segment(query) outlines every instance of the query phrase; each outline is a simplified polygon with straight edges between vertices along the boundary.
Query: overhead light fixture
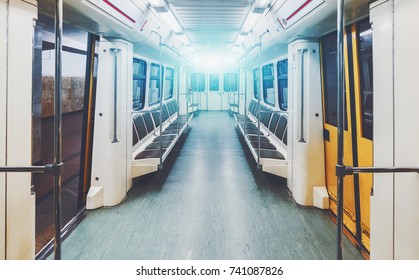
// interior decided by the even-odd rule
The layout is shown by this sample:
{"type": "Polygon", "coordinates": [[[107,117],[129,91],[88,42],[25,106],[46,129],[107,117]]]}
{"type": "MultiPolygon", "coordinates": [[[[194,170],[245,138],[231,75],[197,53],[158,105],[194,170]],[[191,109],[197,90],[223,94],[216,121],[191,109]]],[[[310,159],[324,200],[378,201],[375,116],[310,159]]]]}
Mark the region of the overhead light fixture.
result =
{"type": "Polygon", "coordinates": [[[259,19],[261,18],[262,14],[258,13],[249,13],[243,25],[241,30],[241,34],[246,35],[251,32],[253,28],[259,19]]]}
{"type": "Polygon", "coordinates": [[[271,1],[269,0],[256,0],[252,8],[252,13],[260,14],[264,13],[265,10],[269,5],[271,1]]]}
{"type": "Polygon", "coordinates": [[[171,31],[177,35],[182,35],[183,33],[183,29],[179,23],[177,19],[167,4],[165,0],[148,0],[149,3],[151,7],[155,10],[159,17],[163,20],[166,25],[171,31]]]}
{"type": "Polygon", "coordinates": [[[148,0],[149,4],[154,8],[160,8],[166,6],[166,1],[164,0],[148,0]]]}
{"type": "Polygon", "coordinates": [[[269,5],[271,1],[272,0],[257,0],[254,2],[254,6],[257,8],[259,8],[266,9],[269,5]]]}
{"type": "Polygon", "coordinates": [[[160,13],[158,15],[166,24],[166,25],[171,31],[177,35],[179,35],[183,34],[183,29],[180,25],[178,21],[172,12],[169,10],[168,12],[160,13]]]}

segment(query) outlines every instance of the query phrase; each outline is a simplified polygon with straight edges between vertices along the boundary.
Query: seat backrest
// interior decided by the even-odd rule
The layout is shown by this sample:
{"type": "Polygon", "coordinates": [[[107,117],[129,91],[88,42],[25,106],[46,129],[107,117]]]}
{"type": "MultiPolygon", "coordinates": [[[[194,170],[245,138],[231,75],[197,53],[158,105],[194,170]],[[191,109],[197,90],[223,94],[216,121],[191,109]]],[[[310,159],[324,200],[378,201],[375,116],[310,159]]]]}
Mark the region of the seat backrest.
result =
{"type": "Polygon", "coordinates": [[[133,130],[132,129],[133,133],[133,146],[134,146],[139,142],[139,138],[138,133],[136,127],[134,123],[134,120],[132,120],[133,130]]]}
{"type": "Polygon", "coordinates": [[[143,117],[148,133],[151,133],[154,129],[155,128],[154,125],[152,118],[151,113],[144,113],[143,117]]]}
{"type": "Polygon", "coordinates": [[[262,118],[261,116],[261,120],[265,127],[268,127],[269,126],[269,122],[272,116],[272,113],[270,109],[265,107],[261,107],[261,110],[265,111],[264,117],[262,118]]]}
{"type": "Polygon", "coordinates": [[[163,112],[162,110],[163,114],[163,121],[167,121],[165,120],[169,119],[170,115],[169,116],[169,111],[166,104],[163,104],[163,112]]]}
{"type": "Polygon", "coordinates": [[[287,129],[286,127],[283,137],[282,141],[286,146],[287,144],[287,129]]]}
{"type": "Polygon", "coordinates": [[[146,126],[144,121],[143,116],[142,114],[138,114],[133,117],[134,125],[138,134],[138,137],[139,141],[143,139],[148,133],[147,132],[146,126]]]}
{"type": "Polygon", "coordinates": [[[286,116],[281,114],[275,133],[276,137],[281,140],[283,139],[283,137],[285,130],[287,126],[287,118],[286,116]]]}
{"type": "Polygon", "coordinates": [[[175,104],[174,99],[171,99],[167,104],[169,111],[170,116],[173,116],[177,111],[177,109],[175,104]]]}
{"type": "Polygon", "coordinates": [[[273,133],[275,133],[276,127],[277,127],[280,116],[278,113],[273,113],[273,115],[271,121],[269,125],[269,130],[273,133]]]}
{"type": "Polygon", "coordinates": [[[160,124],[160,113],[156,110],[157,111],[153,111],[152,114],[152,115],[156,129],[160,124]]]}

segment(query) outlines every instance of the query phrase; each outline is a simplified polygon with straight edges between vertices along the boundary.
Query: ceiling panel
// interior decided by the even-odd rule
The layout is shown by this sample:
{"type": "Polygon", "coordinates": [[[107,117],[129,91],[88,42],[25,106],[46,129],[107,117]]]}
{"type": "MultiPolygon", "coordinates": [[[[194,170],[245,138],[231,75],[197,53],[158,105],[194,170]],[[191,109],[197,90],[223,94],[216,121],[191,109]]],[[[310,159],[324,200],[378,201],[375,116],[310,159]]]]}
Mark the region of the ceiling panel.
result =
{"type": "Polygon", "coordinates": [[[231,49],[233,43],[240,30],[240,29],[253,1],[251,0],[172,0],[168,3],[187,35],[198,52],[220,52],[231,49]]]}

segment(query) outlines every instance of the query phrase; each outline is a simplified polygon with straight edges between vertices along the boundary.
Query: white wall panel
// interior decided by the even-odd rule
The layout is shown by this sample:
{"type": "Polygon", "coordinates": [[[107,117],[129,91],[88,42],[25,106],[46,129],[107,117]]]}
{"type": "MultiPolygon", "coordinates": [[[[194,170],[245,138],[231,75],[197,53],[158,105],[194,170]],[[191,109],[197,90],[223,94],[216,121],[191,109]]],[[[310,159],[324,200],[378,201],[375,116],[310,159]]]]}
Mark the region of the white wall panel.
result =
{"type": "MultiPolygon", "coordinates": [[[[0,41],[0,166],[4,166],[6,162],[6,39],[6,0],[0,0],[0,38],[3,38],[0,41]]],[[[5,186],[5,174],[0,172],[0,260],[5,260],[5,229],[6,231],[5,222],[6,215],[5,186]]]]}
{"type": "MultiPolygon", "coordinates": [[[[373,30],[373,55],[374,63],[373,67],[374,87],[374,139],[374,166],[393,166],[394,162],[393,149],[394,127],[393,116],[394,112],[393,107],[393,75],[392,62],[393,56],[392,37],[392,8],[391,1],[382,1],[374,3],[371,7],[370,19],[371,19],[373,30]]],[[[374,194],[371,198],[371,259],[393,259],[393,182],[394,174],[374,174],[374,194]]]]}
{"type": "MultiPolygon", "coordinates": [[[[7,166],[31,166],[32,126],[31,122],[32,116],[32,63],[34,20],[37,16],[37,7],[27,2],[15,0],[9,2],[8,50],[7,110],[7,166]]],[[[7,174],[7,229],[6,234],[7,242],[6,259],[33,259],[35,255],[35,196],[31,194],[31,174],[27,173],[7,174]]]]}
{"type": "MultiPolygon", "coordinates": [[[[419,166],[419,95],[417,90],[419,74],[419,56],[417,50],[419,43],[419,0],[395,0],[394,5],[394,37],[394,80],[395,132],[395,166],[419,166]]],[[[395,178],[395,188],[394,192],[395,198],[395,215],[394,219],[395,229],[394,259],[419,259],[419,175],[414,173],[408,174],[397,174],[395,178]]]]}

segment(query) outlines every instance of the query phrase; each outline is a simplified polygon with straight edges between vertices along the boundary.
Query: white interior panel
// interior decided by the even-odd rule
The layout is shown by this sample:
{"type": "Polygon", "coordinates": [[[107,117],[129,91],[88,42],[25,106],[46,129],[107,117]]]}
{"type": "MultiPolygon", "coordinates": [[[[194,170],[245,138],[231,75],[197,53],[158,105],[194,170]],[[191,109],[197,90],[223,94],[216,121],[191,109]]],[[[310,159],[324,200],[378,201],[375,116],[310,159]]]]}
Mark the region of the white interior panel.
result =
{"type": "Polygon", "coordinates": [[[293,196],[297,203],[310,206],[313,205],[313,186],[325,186],[325,168],[323,134],[322,99],[321,94],[320,64],[319,44],[314,42],[299,40],[289,44],[289,59],[288,63],[289,67],[288,77],[289,103],[288,134],[288,158],[289,162],[288,179],[288,186],[292,192],[293,196]],[[302,71],[302,63],[301,50],[307,50],[304,56],[304,71],[302,71]],[[304,97],[300,94],[304,89],[304,97]],[[303,136],[301,128],[303,122],[303,136]],[[302,77],[304,81],[302,89],[302,77]],[[303,116],[300,114],[303,109],[303,116]],[[303,137],[304,141],[300,141],[303,137]]]}
{"type": "MultiPolygon", "coordinates": [[[[395,162],[396,166],[419,166],[419,112],[418,108],[419,100],[419,94],[417,94],[417,83],[419,75],[419,71],[417,67],[419,64],[419,57],[417,53],[417,47],[419,44],[419,1],[415,0],[396,0],[394,3],[394,29],[395,38],[394,43],[394,64],[395,128],[395,162]]],[[[419,175],[414,173],[407,174],[397,174],[395,178],[395,218],[394,216],[395,230],[394,236],[395,244],[394,255],[395,259],[419,259],[419,175]]]]}
{"type": "MultiPolygon", "coordinates": [[[[132,110],[132,75],[133,53],[131,44],[121,40],[111,42],[101,39],[99,46],[99,54],[97,98],[96,99],[94,140],[93,144],[91,186],[103,187],[103,201],[102,206],[114,206],[121,202],[124,198],[131,185],[132,127],[132,118],[131,114],[132,110]],[[114,88],[115,54],[111,49],[120,49],[117,57],[117,135],[118,142],[113,142],[114,104],[114,88]]],[[[88,199],[95,197],[89,192],[88,199]]]]}
{"type": "MultiPolygon", "coordinates": [[[[5,166],[6,160],[5,161],[6,153],[6,41],[2,39],[0,42],[0,166],[5,166]]],[[[5,209],[6,205],[5,196],[5,174],[0,172],[0,261],[5,259],[5,217],[6,213],[5,209]]],[[[6,38],[6,0],[0,0],[0,38],[6,38]]]]}
{"type": "MultiPolygon", "coordinates": [[[[32,63],[34,20],[37,16],[37,8],[32,4],[22,1],[9,1],[8,50],[8,63],[7,68],[8,72],[7,87],[7,155],[6,164],[10,166],[31,166],[32,126],[32,63]]],[[[6,193],[7,205],[7,230],[6,235],[7,243],[6,259],[33,259],[35,255],[35,199],[31,192],[31,173],[14,173],[7,175],[7,189],[6,193]]]]}
{"type": "MultiPolygon", "coordinates": [[[[392,72],[393,59],[392,10],[392,6],[390,1],[381,1],[374,3],[371,7],[370,19],[373,27],[373,56],[374,62],[373,69],[375,98],[374,103],[374,128],[373,132],[374,144],[374,166],[394,166],[393,145],[394,145],[393,96],[393,70],[392,72]]],[[[374,183],[373,196],[371,196],[371,226],[370,232],[371,242],[371,259],[393,259],[393,206],[393,174],[374,174],[374,183]]]]}

